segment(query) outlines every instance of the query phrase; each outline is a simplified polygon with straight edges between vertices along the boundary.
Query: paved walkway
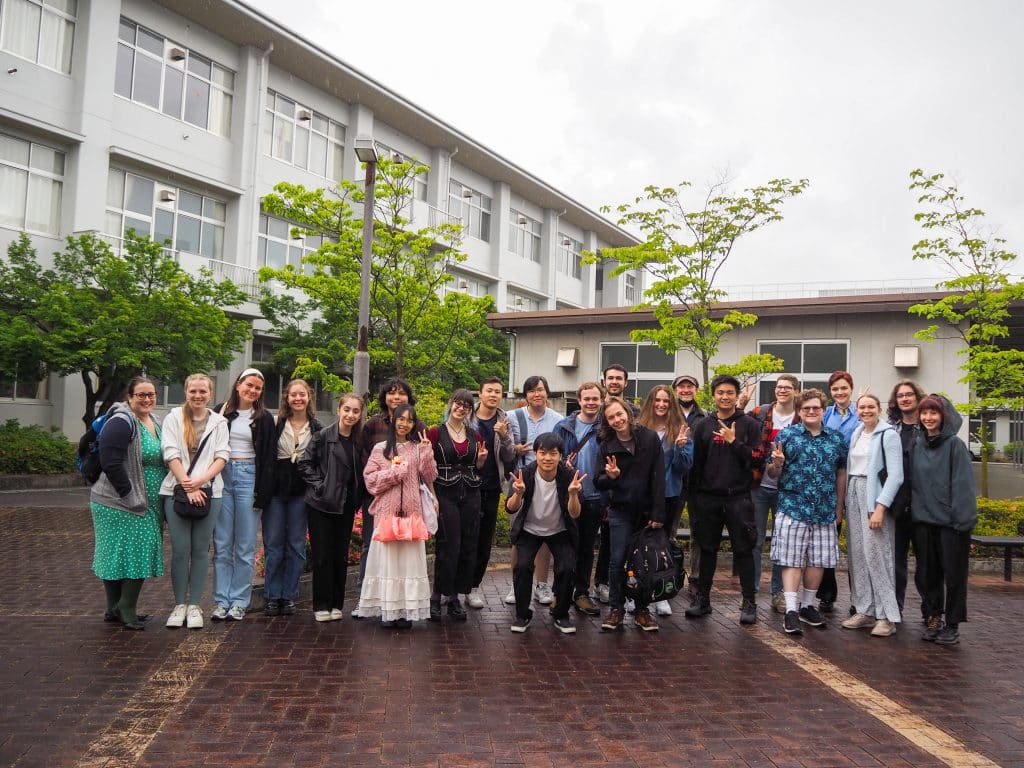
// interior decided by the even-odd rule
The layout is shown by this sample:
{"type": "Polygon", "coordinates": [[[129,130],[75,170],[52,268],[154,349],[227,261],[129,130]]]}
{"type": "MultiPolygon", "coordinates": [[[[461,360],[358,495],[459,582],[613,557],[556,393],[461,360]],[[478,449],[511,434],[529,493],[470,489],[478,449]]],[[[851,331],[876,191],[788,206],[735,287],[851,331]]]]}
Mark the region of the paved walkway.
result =
{"type": "Polygon", "coordinates": [[[294,618],[249,617],[242,623],[211,625],[199,632],[165,630],[161,623],[172,603],[168,576],[146,584],[141,604],[157,616],[146,632],[126,632],[102,621],[102,589],[90,572],[92,540],[89,512],[72,506],[0,508],[0,560],[6,564],[0,599],[0,761],[1,766],[523,766],[857,766],[1024,766],[1024,583],[976,577],[971,580],[970,615],[959,646],[941,647],[919,641],[919,626],[912,622],[889,640],[831,627],[793,639],[782,634],[780,618],[762,606],[760,623],[751,629],[738,626],[738,598],[727,578],[715,586],[713,616],[698,622],[684,620],[680,604],[658,633],[601,634],[598,620],[577,618],[579,633],[559,636],[543,611],[525,636],[509,633],[509,609],[500,602],[511,580],[507,567],[491,570],[484,584],[488,606],[463,624],[422,624],[407,632],[389,631],[370,621],[313,622],[305,604],[294,618]]]}

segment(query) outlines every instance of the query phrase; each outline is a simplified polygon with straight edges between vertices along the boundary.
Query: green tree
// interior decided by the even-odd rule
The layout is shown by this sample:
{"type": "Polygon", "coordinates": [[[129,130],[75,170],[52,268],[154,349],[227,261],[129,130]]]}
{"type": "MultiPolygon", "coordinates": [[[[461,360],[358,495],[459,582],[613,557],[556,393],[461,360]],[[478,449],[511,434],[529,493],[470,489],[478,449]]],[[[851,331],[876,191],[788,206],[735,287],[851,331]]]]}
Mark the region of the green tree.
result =
{"type": "MultiPolygon", "coordinates": [[[[507,368],[507,343],[502,335],[485,324],[485,315],[495,309],[492,297],[475,298],[453,292],[441,299],[440,290],[450,279],[449,268],[467,258],[458,251],[461,226],[445,222],[417,229],[409,226],[415,179],[428,168],[414,160],[400,162],[382,158],[377,167],[368,347],[371,361],[371,392],[376,383],[392,375],[448,388],[476,384],[482,376],[499,374],[507,368]]],[[[362,187],[344,180],[333,190],[312,190],[283,182],[263,202],[266,211],[294,222],[299,233],[323,238],[321,248],[305,258],[300,268],[290,264],[280,269],[262,268],[260,279],[280,287],[265,291],[261,306],[280,341],[276,357],[293,364],[302,358],[296,374],[318,378],[330,392],[350,388],[347,381],[356,345],[361,256],[361,220],[353,215],[352,204],[363,202],[362,187]]]]}
{"type": "Polygon", "coordinates": [[[715,284],[738,239],[782,218],[781,209],[784,201],[803,192],[810,183],[806,180],[776,179],[738,194],[730,193],[725,181],[712,185],[700,206],[692,209],[682,197],[692,184],[684,180],[676,187],[649,186],[630,203],[624,203],[615,208],[620,226],[639,229],[645,239],[638,245],[604,249],[591,259],[614,260],[617,264],[610,274],[614,277],[639,268],[651,278],[642,301],[634,310],[652,310],[658,328],[633,330],[633,341],[652,341],[668,354],[683,349],[691,351],[701,363],[704,387],[709,383],[711,361],[718,351],[722,338],[733,329],[752,326],[758,320],[756,315],[735,310],[721,311],[716,307],[728,294],[715,284]]]}
{"type": "MultiPolygon", "coordinates": [[[[990,442],[989,411],[994,408],[1024,407],[1024,350],[1007,345],[1011,304],[1024,301],[1024,282],[1012,278],[1010,270],[1018,258],[1016,254],[1004,248],[1005,240],[994,235],[986,223],[984,210],[968,206],[957,185],[947,181],[942,173],[926,174],[921,168],[911,171],[911,190],[918,193],[917,203],[923,208],[914,216],[927,235],[912,247],[913,259],[939,263],[950,276],[938,283],[937,288],[951,292],[942,298],[910,306],[909,312],[933,322],[915,335],[931,343],[944,332],[964,341],[961,381],[969,384],[972,394],[971,402],[957,405],[980,416],[979,439],[983,446],[990,442]]],[[[981,496],[988,495],[988,451],[982,451],[981,496]]]]}
{"type": "Polygon", "coordinates": [[[85,425],[122,395],[130,378],[142,372],[158,380],[175,380],[197,370],[213,370],[226,367],[248,339],[249,323],[230,317],[224,310],[241,304],[246,296],[229,281],[214,282],[209,271],[191,277],[156,243],[129,233],[122,254],[115,254],[107,244],[90,234],[67,238],[64,250],[54,254],[52,268],[41,267],[27,234],[9,245],[6,262],[0,261],[0,372],[7,376],[16,370],[35,370],[67,376],[80,374],[86,392],[85,425]]]}

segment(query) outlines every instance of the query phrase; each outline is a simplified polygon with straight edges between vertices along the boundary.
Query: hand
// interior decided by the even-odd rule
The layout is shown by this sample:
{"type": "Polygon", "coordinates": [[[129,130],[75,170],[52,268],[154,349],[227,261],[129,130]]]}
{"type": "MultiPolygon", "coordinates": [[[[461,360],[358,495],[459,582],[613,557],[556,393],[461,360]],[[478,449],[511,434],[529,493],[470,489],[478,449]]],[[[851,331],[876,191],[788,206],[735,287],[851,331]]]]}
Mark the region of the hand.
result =
{"type": "Polygon", "coordinates": [[[675,440],[675,444],[680,448],[684,448],[688,442],[690,431],[688,426],[685,421],[681,425],[675,440]]]}
{"type": "Polygon", "coordinates": [[[784,452],[780,442],[776,441],[773,445],[771,455],[771,463],[777,466],[781,466],[784,462],[785,458],[784,452]]]}
{"type": "Polygon", "coordinates": [[[880,504],[876,504],[875,508],[869,519],[869,528],[876,530],[881,528],[883,524],[886,507],[880,504]]]}
{"type": "Polygon", "coordinates": [[[477,459],[478,463],[482,465],[486,460],[489,454],[489,452],[486,446],[483,442],[479,442],[478,445],[477,455],[477,459]]]}
{"type": "Polygon", "coordinates": [[[860,389],[854,402],[855,403],[861,397],[865,395],[870,393],[870,387],[867,386],[860,389]]]}
{"type": "Polygon", "coordinates": [[[524,481],[522,468],[516,473],[512,475],[512,484],[513,494],[522,497],[526,487],[524,481]]]}
{"type": "Polygon", "coordinates": [[[530,444],[526,443],[515,444],[515,449],[518,456],[523,456],[531,450],[530,444]]]}
{"type": "Polygon", "coordinates": [[[503,438],[507,436],[509,429],[509,422],[507,418],[502,419],[495,424],[494,430],[496,434],[503,438]]]}
{"type": "Polygon", "coordinates": [[[206,494],[201,488],[193,491],[189,491],[187,495],[190,503],[196,506],[203,506],[206,501],[206,494]]]}
{"type": "Polygon", "coordinates": [[[726,443],[731,444],[735,441],[736,436],[735,421],[732,427],[727,426],[721,419],[717,419],[721,428],[715,432],[716,435],[723,439],[726,443]]]}
{"type": "Polygon", "coordinates": [[[577,453],[572,451],[567,457],[565,463],[566,466],[571,469],[575,469],[574,464],[577,457],[577,453]]]}
{"type": "Polygon", "coordinates": [[[195,479],[187,475],[184,480],[182,480],[180,484],[186,492],[190,494],[200,488],[201,484],[195,479]]]}
{"type": "Polygon", "coordinates": [[[754,384],[748,384],[740,395],[737,400],[737,409],[743,410],[749,402],[753,395],[755,388],[754,384]]]}
{"type": "Polygon", "coordinates": [[[844,516],[844,505],[841,500],[837,505],[836,510],[836,524],[837,528],[842,525],[843,520],[844,516]]]}
{"type": "Polygon", "coordinates": [[[617,465],[617,460],[615,456],[611,455],[606,459],[605,468],[605,472],[608,477],[613,480],[617,479],[621,472],[617,465]]]}
{"type": "Polygon", "coordinates": [[[656,530],[657,529],[663,528],[664,524],[659,522],[651,521],[648,524],[649,527],[656,530]]]}
{"type": "Polygon", "coordinates": [[[421,430],[418,435],[421,448],[424,444],[432,449],[432,446],[428,438],[426,430],[421,430]]]}
{"type": "Polygon", "coordinates": [[[578,494],[582,489],[582,482],[588,475],[586,474],[580,475],[579,471],[576,471],[573,478],[568,487],[569,494],[578,494]]]}

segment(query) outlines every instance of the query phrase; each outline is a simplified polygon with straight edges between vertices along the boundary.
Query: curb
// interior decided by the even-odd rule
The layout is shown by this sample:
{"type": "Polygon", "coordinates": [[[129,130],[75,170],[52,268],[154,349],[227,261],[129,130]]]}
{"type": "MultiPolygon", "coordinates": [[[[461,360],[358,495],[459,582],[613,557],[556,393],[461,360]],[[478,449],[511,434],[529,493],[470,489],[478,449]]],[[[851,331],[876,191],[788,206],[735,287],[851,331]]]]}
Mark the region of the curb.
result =
{"type": "Polygon", "coordinates": [[[64,489],[70,488],[87,487],[82,477],[78,472],[54,475],[0,475],[0,491],[64,489]]]}

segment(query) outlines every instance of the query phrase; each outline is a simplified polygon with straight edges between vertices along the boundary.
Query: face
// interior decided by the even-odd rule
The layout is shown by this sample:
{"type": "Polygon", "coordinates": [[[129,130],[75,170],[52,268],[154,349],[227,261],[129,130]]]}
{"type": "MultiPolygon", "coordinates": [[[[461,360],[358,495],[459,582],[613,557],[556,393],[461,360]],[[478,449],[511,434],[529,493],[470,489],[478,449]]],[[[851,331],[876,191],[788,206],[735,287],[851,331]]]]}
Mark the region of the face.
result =
{"type": "Polygon", "coordinates": [[[738,397],[738,392],[732,383],[721,383],[713,392],[713,398],[717,408],[723,412],[729,412],[735,410],[738,397]]]}
{"type": "Polygon", "coordinates": [[[209,383],[204,379],[193,379],[188,382],[186,389],[186,400],[191,407],[198,410],[206,407],[211,398],[212,394],[209,383]]]}
{"type": "Polygon", "coordinates": [[[472,409],[471,405],[461,401],[454,401],[450,407],[450,417],[461,420],[468,417],[472,409]]]}
{"type": "Polygon", "coordinates": [[[626,387],[626,375],[621,371],[615,369],[611,369],[606,372],[603,383],[609,396],[620,396],[626,387]]]}
{"type": "Polygon", "coordinates": [[[653,408],[654,414],[659,417],[665,417],[669,412],[671,400],[669,395],[665,390],[660,390],[654,395],[653,408]]]}
{"type": "Polygon", "coordinates": [[[852,394],[852,386],[844,379],[838,379],[830,386],[830,393],[834,402],[841,408],[845,408],[849,406],[852,394]]]}
{"type": "Polygon", "coordinates": [[[404,413],[393,421],[396,435],[399,439],[405,439],[412,431],[414,424],[410,413],[404,413]]]}
{"type": "Polygon", "coordinates": [[[776,383],[775,390],[776,401],[781,404],[786,405],[791,403],[795,394],[795,388],[790,380],[780,380],[776,383]]]}
{"type": "Polygon", "coordinates": [[[350,431],[359,421],[362,411],[362,405],[358,400],[345,398],[339,405],[338,411],[339,423],[350,431]]]}
{"type": "Polygon", "coordinates": [[[897,390],[895,395],[897,406],[902,414],[908,414],[916,412],[919,401],[916,392],[912,387],[905,385],[901,385],[897,390]]]}
{"type": "Polygon", "coordinates": [[[687,403],[692,402],[695,398],[698,389],[695,385],[688,381],[682,381],[675,388],[675,392],[680,400],[687,403]]]}
{"type": "Polygon", "coordinates": [[[799,409],[801,421],[809,429],[815,429],[821,426],[823,415],[823,405],[820,399],[815,397],[802,404],[799,409]]]}
{"type": "Polygon", "coordinates": [[[857,404],[857,411],[860,421],[867,427],[874,427],[879,422],[880,410],[879,406],[871,397],[862,397],[857,404]]]}
{"type": "Polygon", "coordinates": [[[293,384],[287,394],[287,401],[293,412],[294,413],[305,413],[309,402],[309,394],[307,388],[301,384],[293,384]]]}
{"type": "Polygon", "coordinates": [[[941,430],[942,422],[942,416],[940,412],[930,409],[920,411],[919,417],[921,425],[930,433],[936,433],[941,430]]]}
{"type": "Polygon", "coordinates": [[[600,390],[596,389],[590,389],[582,390],[579,396],[579,401],[581,412],[589,419],[597,415],[602,401],[600,390]]]}
{"type": "Polygon", "coordinates": [[[251,408],[254,403],[259,399],[262,393],[264,385],[263,379],[255,375],[251,375],[236,383],[236,391],[239,396],[239,405],[244,410],[251,408]]]}
{"type": "Polygon", "coordinates": [[[543,407],[547,404],[548,394],[546,388],[542,383],[538,383],[534,388],[529,390],[525,393],[528,405],[537,408],[543,407]]]}
{"type": "Polygon", "coordinates": [[[400,387],[398,387],[385,394],[385,401],[389,414],[393,413],[395,409],[399,404],[408,403],[409,398],[405,390],[400,387]]]}
{"type": "Polygon", "coordinates": [[[141,382],[136,385],[134,390],[129,396],[129,404],[132,411],[139,416],[144,416],[149,414],[155,406],[156,400],[156,391],[154,385],[148,382],[141,382]]]}
{"type": "Polygon", "coordinates": [[[619,403],[614,403],[606,409],[604,414],[606,422],[617,434],[626,434],[629,430],[629,420],[624,408],[619,403]]]}
{"type": "Polygon", "coordinates": [[[501,401],[502,391],[501,385],[494,383],[489,383],[480,388],[480,402],[487,408],[496,408],[501,401]]]}
{"type": "Polygon", "coordinates": [[[540,471],[546,473],[550,473],[556,470],[561,458],[561,452],[556,449],[542,449],[535,452],[536,462],[540,471]]]}

